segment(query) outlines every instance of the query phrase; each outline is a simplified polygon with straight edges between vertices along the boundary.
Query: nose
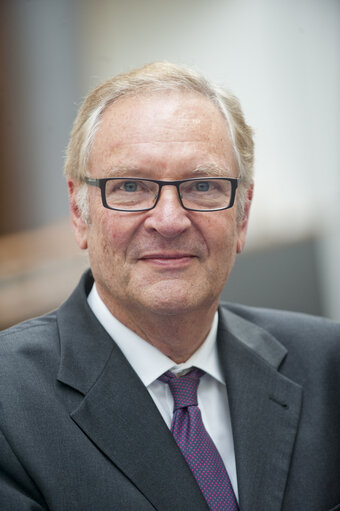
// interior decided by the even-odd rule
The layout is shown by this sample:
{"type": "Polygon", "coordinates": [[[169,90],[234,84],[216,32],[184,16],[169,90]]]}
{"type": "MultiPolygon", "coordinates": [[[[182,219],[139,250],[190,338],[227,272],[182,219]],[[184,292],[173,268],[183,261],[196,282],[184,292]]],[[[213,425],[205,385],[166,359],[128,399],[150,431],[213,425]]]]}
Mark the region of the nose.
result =
{"type": "Polygon", "coordinates": [[[190,227],[191,223],[187,212],[182,206],[179,199],[177,189],[173,186],[163,186],[161,190],[159,199],[155,208],[149,211],[144,223],[146,230],[156,231],[163,237],[167,239],[171,239],[175,238],[190,227]]]}

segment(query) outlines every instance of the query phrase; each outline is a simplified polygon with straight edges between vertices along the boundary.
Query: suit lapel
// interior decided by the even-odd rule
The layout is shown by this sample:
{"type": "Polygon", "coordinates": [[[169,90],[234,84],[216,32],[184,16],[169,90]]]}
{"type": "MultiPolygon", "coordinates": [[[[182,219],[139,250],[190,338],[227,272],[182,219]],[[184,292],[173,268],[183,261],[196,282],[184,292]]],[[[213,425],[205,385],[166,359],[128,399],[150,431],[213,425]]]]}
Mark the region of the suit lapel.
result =
{"type": "Polygon", "coordinates": [[[278,372],[278,367],[286,355],[286,350],[279,342],[263,330],[228,311],[222,309],[219,333],[219,346],[221,362],[226,379],[232,422],[239,490],[240,508],[244,511],[251,511],[255,509],[264,509],[272,511],[279,511],[281,508],[299,420],[302,396],[301,388],[278,372]]]}
{"type": "Polygon", "coordinates": [[[158,511],[169,511],[175,509],[192,509],[203,511],[208,508],[193,476],[148,392],[119,349],[98,322],[88,306],[83,289],[83,282],[75,293],[58,312],[58,320],[61,343],[61,361],[58,378],[63,384],[78,390],[83,395],[71,413],[72,419],[88,437],[126,476],[153,505],[158,511]]]}
{"type": "Polygon", "coordinates": [[[139,489],[158,510],[180,509],[185,507],[202,510],[207,509],[202,496],[184,459],[177,448],[172,436],[160,415],[149,394],[132,369],[114,350],[102,375],[82,402],[79,408],[72,413],[72,418],[86,434],[139,489]]]}

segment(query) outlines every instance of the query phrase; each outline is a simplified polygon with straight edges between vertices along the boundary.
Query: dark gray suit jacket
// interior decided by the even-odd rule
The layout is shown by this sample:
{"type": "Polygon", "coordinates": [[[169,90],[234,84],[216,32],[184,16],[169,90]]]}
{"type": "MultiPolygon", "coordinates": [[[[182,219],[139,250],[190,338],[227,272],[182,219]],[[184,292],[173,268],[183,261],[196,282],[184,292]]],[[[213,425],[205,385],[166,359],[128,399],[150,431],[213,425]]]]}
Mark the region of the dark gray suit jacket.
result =
{"type": "MultiPolygon", "coordinates": [[[[2,333],[0,339],[0,510],[5,511],[111,511],[148,511],[207,510],[207,506],[193,477],[147,390],[115,344],[95,318],[87,304],[86,295],[93,281],[86,274],[71,297],[59,310],[44,317],[26,322],[2,333]]],[[[340,325],[323,319],[288,313],[255,309],[234,305],[221,306],[218,339],[220,358],[228,389],[234,437],[241,511],[327,511],[340,508],[340,325]]]]}

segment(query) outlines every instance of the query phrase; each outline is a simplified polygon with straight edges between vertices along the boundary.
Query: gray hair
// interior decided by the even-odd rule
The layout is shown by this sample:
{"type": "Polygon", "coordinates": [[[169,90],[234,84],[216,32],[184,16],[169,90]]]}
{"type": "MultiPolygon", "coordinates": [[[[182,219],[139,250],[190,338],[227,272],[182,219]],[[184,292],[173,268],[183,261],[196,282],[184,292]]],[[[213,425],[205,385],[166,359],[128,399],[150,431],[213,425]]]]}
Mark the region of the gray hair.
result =
{"type": "MultiPolygon", "coordinates": [[[[135,96],[141,93],[154,94],[165,91],[175,91],[175,90],[196,92],[207,98],[217,107],[224,117],[228,126],[232,144],[239,171],[239,185],[238,198],[239,218],[243,217],[244,208],[247,201],[247,192],[253,181],[254,146],[251,128],[246,124],[240,104],[237,98],[229,92],[211,83],[200,74],[189,68],[165,62],[155,62],[125,74],[121,74],[105,81],[98,86],[88,95],[80,108],[74,123],[68,147],[66,152],[65,175],[76,180],[82,185],[87,174],[87,168],[93,142],[104,112],[107,107],[122,97],[135,96]]],[[[78,206],[85,220],[88,216],[88,208],[86,207],[87,189],[84,185],[79,188],[78,197],[78,206]]]]}

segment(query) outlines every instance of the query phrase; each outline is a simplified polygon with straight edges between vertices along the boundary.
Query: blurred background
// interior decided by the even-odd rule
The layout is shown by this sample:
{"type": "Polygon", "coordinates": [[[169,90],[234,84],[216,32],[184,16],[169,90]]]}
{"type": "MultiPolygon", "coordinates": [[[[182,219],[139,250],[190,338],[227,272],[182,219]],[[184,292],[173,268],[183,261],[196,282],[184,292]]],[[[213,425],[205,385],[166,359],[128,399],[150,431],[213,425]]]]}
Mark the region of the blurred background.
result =
{"type": "Polygon", "coordinates": [[[340,0],[16,0],[4,0],[1,4],[0,31],[1,80],[0,97],[2,115],[0,145],[0,328],[56,307],[67,297],[88,264],[87,257],[75,245],[68,218],[67,192],[63,172],[64,154],[73,120],[84,96],[103,79],[155,60],[166,60],[195,67],[213,81],[230,89],[240,98],[247,120],[255,130],[256,152],[256,178],[255,195],[246,250],[237,260],[234,271],[223,293],[225,299],[258,306],[282,308],[323,315],[340,321],[340,143],[340,0]]]}

